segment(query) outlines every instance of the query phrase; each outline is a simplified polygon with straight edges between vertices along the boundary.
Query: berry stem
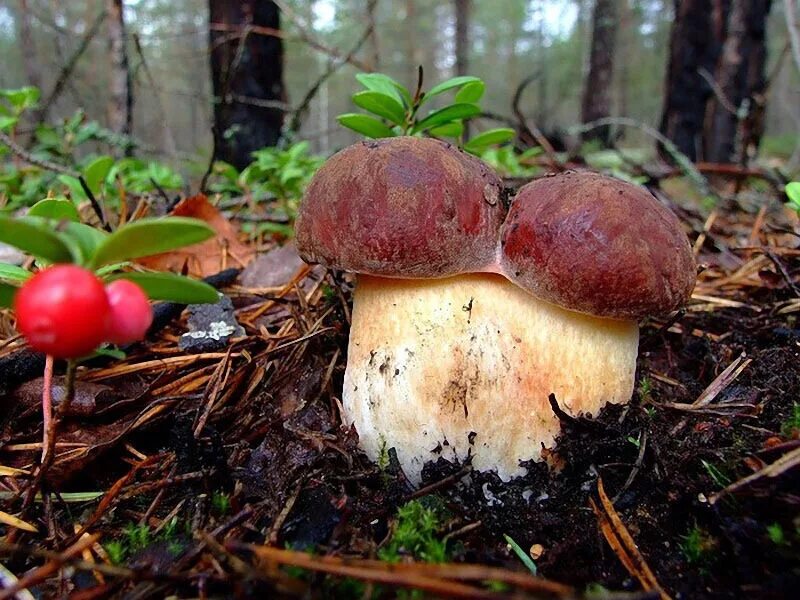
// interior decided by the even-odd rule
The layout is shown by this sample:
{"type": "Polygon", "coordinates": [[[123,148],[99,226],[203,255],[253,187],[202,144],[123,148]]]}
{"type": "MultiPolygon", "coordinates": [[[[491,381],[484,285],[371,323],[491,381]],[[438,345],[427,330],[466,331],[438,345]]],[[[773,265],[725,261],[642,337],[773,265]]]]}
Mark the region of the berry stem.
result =
{"type": "Polygon", "coordinates": [[[42,452],[41,461],[43,465],[47,462],[48,455],[51,450],[53,432],[52,397],[52,379],[54,367],[54,356],[47,354],[43,376],[42,408],[43,414],[43,429],[42,452]]]}
{"type": "Polygon", "coordinates": [[[69,409],[74,396],[76,362],[68,359],[65,377],[65,395],[58,408],[57,414],[53,416],[52,399],[52,380],[54,361],[53,356],[47,355],[45,364],[43,388],[43,447],[41,465],[41,469],[44,474],[52,463],[54,457],[57,426],[69,409]]]}

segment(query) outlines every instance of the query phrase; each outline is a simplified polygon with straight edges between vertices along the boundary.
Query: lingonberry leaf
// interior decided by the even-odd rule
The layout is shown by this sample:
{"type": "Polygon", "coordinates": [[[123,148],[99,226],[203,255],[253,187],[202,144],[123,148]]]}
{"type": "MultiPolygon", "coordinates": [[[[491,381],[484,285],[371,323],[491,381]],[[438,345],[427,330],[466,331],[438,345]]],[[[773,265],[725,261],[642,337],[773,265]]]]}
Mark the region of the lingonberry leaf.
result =
{"type": "Polygon", "coordinates": [[[13,306],[14,298],[18,290],[18,288],[12,285],[0,282],[0,308],[9,308],[13,306]]]}
{"type": "Polygon", "coordinates": [[[76,223],[70,222],[60,226],[59,231],[61,237],[71,248],[76,263],[81,264],[87,264],[94,254],[99,246],[109,235],[101,230],[82,223],[76,223]]]}
{"type": "Polygon", "coordinates": [[[496,144],[501,144],[510,141],[515,136],[515,130],[508,128],[496,128],[481,133],[472,138],[464,145],[464,150],[477,154],[488,146],[496,144]]]}
{"type": "Polygon", "coordinates": [[[204,222],[197,219],[182,217],[168,217],[156,219],[142,219],[126,224],[107,236],[97,248],[89,263],[94,268],[107,264],[169,251],[181,247],[201,242],[214,236],[214,230],[204,222]]]}
{"type": "Polygon", "coordinates": [[[403,86],[392,78],[384,74],[378,73],[358,73],[355,77],[363,86],[369,90],[383,93],[391,96],[400,103],[407,107],[411,106],[412,100],[409,91],[403,86]]]}
{"type": "Polygon", "coordinates": [[[392,97],[381,92],[373,91],[364,91],[354,94],[352,97],[353,102],[358,106],[374,114],[387,119],[393,123],[399,125],[403,124],[405,120],[405,111],[402,105],[392,97]]]}
{"type": "Polygon", "coordinates": [[[214,288],[206,283],[171,273],[155,273],[129,272],[112,275],[108,280],[124,279],[134,282],[142,288],[150,299],[167,301],[185,304],[213,303],[219,301],[219,294],[214,288]]]}
{"type": "Polygon", "coordinates": [[[80,217],[78,211],[74,203],[62,197],[63,198],[50,198],[42,200],[33,205],[28,211],[27,216],[35,216],[58,221],[65,221],[80,222],[80,217]]]}
{"type": "Polygon", "coordinates": [[[45,221],[35,217],[13,218],[6,216],[0,216],[0,241],[8,244],[37,258],[41,258],[51,263],[66,263],[72,261],[73,255],[70,248],[52,228],[45,221]]]}
{"type": "Polygon", "coordinates": [[[446,137],[457,138],[463,134],[464,126],[460,120],[458,120],[436,127],[429,129],[429,134],[435,137],[446,137]]]}
{"type": "Polygon", "coordinates": [[[484,82],[479,80],[468,83],[462,86],[456,94],[454,99],[456,103],[475,103],[479,102],[483,95],[486,87],[484,82]]]}
{"type": "Polygon", "coordinates": [[[483,83],[480,78],[472,76],[461,76],[449,79],[436,85],[427,92],[422,99],[422,103],[449,90],[463,86],[467,84],[479,82],[483,83]]]}
{"type": "Polygon", "coordinates": [[[100,156],[88,165],[83,172],[84,179],[89,189],[97,196],[101,190],[101,187],[114,164],[114,159],[109,156],[100,156]]]}
{"type": "Polygon", "coordinates": [[[27,270],[18,266],[5,263],[0,263],[0,281],[15,283],[21,283],[27,280],[32,274],[27,270]]]}
{"type": "Polygon", "coordinates": [[[378,138],[395,137],[394,131],[379,120],[366,115],[352,113],[348,113],[337,116],[337,121],[344,126],[370,138],[378,138]]]}
{"type": "Polygon", "coordinates": [[[475,116],[480,113],[480,109],[478,105],[467,103],[457,103],[432,112],[414,126],[412,133],[422,132],[427,130],[456,120],[469,118],[475,116]]]}

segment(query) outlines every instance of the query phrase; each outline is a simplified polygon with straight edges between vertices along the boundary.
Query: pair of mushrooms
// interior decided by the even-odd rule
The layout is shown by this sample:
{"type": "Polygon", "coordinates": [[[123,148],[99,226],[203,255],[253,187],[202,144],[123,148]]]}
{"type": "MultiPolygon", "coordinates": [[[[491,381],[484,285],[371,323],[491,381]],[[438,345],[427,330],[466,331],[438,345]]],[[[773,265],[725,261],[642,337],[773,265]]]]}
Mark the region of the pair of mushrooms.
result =
{"type": "Polygon", "coordinates": [[[418,484],[424,464],[440,457],[462,461],[469,457],[477,470],[494,470],[503,481],[526,473],[520,462],[542,457],[542,449],[551,448],[561,426],[547,399],[554,392],[563,409],[571,415],[596,414],[605,403],[628,402],[633,390],[638,344],[638,319],[678,309],[688,298],[695,284],[695,266],[689,243],[675,216],[642,188],[591,172],[569,172],[539,179],[521,188],[508,206],[500,179],[486,164],[436,139],[400,137],[354,144],[330,158],[314,177],[302,202],[296,226],[297,246],[304,260],[357,273],[343,400],[345,424],[355,426],[361,446],[372,460],[392,446],[409,480],[418,484]]]}

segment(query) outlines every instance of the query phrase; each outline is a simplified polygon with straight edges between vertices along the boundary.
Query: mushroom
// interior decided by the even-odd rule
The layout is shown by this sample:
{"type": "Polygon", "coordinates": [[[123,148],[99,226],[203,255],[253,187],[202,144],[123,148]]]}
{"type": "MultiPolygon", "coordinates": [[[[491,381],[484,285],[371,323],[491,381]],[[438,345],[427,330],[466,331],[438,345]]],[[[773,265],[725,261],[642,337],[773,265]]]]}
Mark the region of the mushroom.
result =
{"type": "Polygon", "coordinates": [[[561,426],[547,399],[553,392],[567,414],[595,415],[604,404],[628,402],[633,390],[638,344],[638,319],[678,309],[690,295],[695,279],[694,258],[677,218],[642,188],[590,172],[572,172],[538,179],[520,189],[507,211],[499,179],[484,163],[434,139],[400,137],[356,144],[331,157],[312,180],[301,206],[296,226],[297,246],[304,260],[357,273],[343,397],[344,421],[356,429],[361,447],[373,461],[391,447],[410,481],[419,484],[423,465],[440,457],[455,461],[471,460],[476,470],[494,470],[503,481],[527,472],[520,462],[542,458],[544,448],[552,448],[561,426]]]}

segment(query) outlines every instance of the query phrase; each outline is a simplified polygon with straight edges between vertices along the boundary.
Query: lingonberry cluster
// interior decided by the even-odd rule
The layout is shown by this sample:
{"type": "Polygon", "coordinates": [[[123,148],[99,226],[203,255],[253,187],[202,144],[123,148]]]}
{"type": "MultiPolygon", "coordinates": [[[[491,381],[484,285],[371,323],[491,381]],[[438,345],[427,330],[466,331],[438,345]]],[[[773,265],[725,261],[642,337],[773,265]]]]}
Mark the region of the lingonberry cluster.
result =
{"type": "Polygon", "coordinates": [[[16,295],[14,303],[18,329],[32,348],[57,358],[75,358],[87,355],[104,342],[124,344],[142,340],[152,321],[152,310],[147,297],[141,288],[132,282],[120,279],[106,285],[91,271],[78,266],[64,264],[42,270],[25,282],[16,295]]]}

